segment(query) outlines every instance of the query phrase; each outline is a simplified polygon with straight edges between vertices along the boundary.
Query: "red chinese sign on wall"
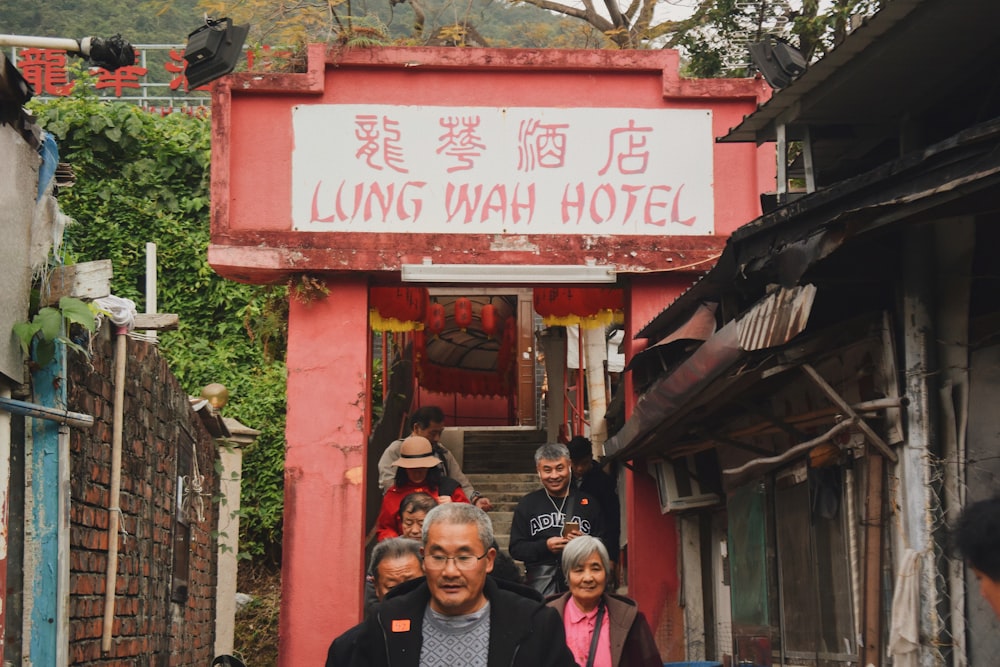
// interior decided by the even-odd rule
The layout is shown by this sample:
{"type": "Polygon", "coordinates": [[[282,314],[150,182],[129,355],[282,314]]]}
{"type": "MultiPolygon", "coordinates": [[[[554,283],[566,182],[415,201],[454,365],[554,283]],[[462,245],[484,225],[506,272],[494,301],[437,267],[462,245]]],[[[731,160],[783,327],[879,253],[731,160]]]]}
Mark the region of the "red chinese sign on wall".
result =
{"type": "MultiPolygon", "coordinates": [[[[181,104],[203,106],[208,104],[208,85],[191,90],[185,74],[187,63],[184,59],[184,46],[150,46],[138,45],[136,49],[136,64],[120,68],[113,72],[97,67],[89,68],[94,78],[92,85],[102,97],[125,101],[155,104],[181,104]]],[[[60,97],[70,95],[79,81],[73,79],[69,65],[73,57],[64,50],[32,48],[14,49],[10,57],[24,78],[33,88],[35,95],[43,97],[60,97]]],[[[264,46],[259,54],[247,51],[246,58],[248,69],[255,66],[266,70],[271,62],[291,58],[292,52],[264,46]]]]}
{"type": "Polygon", "coordinates": [[[379,105],[309,105],[296,108],[293,115],[295,146],[293,153],[293,225],[299,231],[359,231],[363,232],[601,234],[650,235],[692,235],[713,233],[712,115],[709,110],[597,108],[406,107],[379,105]]]}

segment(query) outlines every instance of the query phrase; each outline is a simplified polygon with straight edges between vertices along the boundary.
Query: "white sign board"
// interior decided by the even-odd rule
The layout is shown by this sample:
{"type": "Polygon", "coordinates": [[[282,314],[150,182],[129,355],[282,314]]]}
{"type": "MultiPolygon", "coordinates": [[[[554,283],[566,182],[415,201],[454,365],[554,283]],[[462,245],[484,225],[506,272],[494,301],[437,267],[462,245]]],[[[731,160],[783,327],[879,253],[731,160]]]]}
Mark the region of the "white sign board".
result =
{"type": "Polygon", "coordinates": [[[295,231],[465,234],[710,235],[714,232],[712,111],[706,110],[583,108],[410,107],[394,105],[304,105],[293,108],[292,201],[293,227],[295,231]]]}

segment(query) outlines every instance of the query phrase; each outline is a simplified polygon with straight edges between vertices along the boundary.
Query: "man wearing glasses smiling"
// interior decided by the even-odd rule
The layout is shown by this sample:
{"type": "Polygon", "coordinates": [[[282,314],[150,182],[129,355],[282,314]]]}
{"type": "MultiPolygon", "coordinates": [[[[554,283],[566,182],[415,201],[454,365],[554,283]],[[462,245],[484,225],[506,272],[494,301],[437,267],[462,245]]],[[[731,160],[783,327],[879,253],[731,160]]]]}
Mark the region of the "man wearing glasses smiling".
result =
{"type": "Polygon", "coordinates": [[[576,666],[572,655],[566,647],[562,622],[555,610],[546,607],[537,600],[515,592],[520,586],[486,576],[492,570],[496,554],[492,525],[488,515],[480,509],[464,503],[451,503],[434,507],[427,515],[423,523],[422,544],[424,579],[405,583],[393,590],[365,625],[358,643],[357,665],[425,667],[576,666]]]}

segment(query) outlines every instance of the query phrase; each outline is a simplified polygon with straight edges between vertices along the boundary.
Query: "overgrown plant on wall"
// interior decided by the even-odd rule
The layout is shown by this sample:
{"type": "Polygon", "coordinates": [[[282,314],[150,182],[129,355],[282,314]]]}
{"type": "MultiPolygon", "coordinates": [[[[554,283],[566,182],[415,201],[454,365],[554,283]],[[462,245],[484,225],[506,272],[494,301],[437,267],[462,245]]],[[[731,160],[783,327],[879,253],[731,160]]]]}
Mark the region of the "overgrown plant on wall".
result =
{"type": "Polygon", "coordinates": [[[145,243],[156,242],[158,261],[158,311],[180,315],[179,330],[159,333],[159,345],[186,392],[197,396],[205,384],[219,381],[228,387],[231,398],[223,413],[262,432],[256,443],[245,451],[240,549],[249,556],[280,559],[285,411],[285,371],[279,321],[273,322],[275,304],[287,297],[287,289],[244,285],[222,279],[208,266],[210,121],[178,113],[162,117],[128,104],[101,102],[88,91],[93,88],[79,84],[71,97],[31,103],[41,126],[56,137],[62,161],[73,165],[76,184],[59,192],[60,209],[76,221],[65,230],[64,251],[66,263],[111,259],[114,272],[112,293],[134,300],[142,311],[145,301],[145,243]],[[262,335],[249,334],[259,328],[262,335]]]}

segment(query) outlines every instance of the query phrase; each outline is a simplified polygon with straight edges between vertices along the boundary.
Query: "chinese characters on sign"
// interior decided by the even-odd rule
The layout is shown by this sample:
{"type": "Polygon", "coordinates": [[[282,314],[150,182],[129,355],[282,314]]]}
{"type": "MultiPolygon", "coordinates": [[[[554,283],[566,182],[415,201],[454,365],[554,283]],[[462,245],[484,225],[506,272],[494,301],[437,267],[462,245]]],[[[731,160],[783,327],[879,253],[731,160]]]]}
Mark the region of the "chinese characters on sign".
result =
{"type": "MultiPolygon", "coordinates": [[[[27,82],[31,84],[36,94],[48,96],[66,96],[70,94],[76,82],[69,80],[69,72],[67,68],[67,52],[63,50],[26,48],[17,51],[16,65],[27,82]]],[[[94,85],[97,90],[109,90],[114,97],[122,97],[124,89],[141,89],[146,77],[150,72],[147,67],[134,65],[120,68],[114,72],[95,67],[90,69],[96,78],[94,85]]],[[[168,84],[171,90],[180,90],[187,92],[187,82],[184,74],[186,63],[183,59],[183,49],[171,48],[168,55],[169,61],[164,66],[164,70],[172,76],[168,84]]],[[[137,51],[137,61],[141,62],[146,59],[137,51]]]]}
{"type": "MultiPolygon", "coordinates": [[[[123,67],[114,72],[98,67],[89,68],[94,77],[92,84],[102,98],[160,106],[164,110],[177,110],[178,105],[199,107],[203,112],[207,112],[209,86],[203,86],[191,91],[185,73],[187,64],[183,56],[185,46],[155,45],[136,45],[136,65],[123,67]]],[[[11,59],[38,96],[47,97],[60,97],[70,95],[78,81],[72,79],[72,70],[67,66],[71,59],[65,50],[30,48],[12,49],[11,59]]],[[[292,51],[262,46],[259,52],[246,51],[247,68],[268,71],[272,65],[279,64],[292,56],[292,51]]]]}
{"type": "Polygon", "coordinates": [[[708,110],[577,108],[412,107],[383,105],[309,105],[296,107],[293,113],[293,228],[300,231],[524,234],[699,235],[714,233],[712,113],[708,110]]]}

